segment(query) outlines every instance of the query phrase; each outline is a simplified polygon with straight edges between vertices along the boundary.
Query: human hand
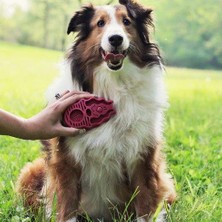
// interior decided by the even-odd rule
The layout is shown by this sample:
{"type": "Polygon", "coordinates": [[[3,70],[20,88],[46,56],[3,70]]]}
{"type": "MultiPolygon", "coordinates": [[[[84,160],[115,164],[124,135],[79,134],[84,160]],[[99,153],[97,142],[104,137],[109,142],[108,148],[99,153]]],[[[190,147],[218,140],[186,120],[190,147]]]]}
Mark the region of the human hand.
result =
{"type": "Polygon", "coordinates": [[[78,129],[66,127],[64,127],[61,123],[63,113],[67,107],[82,98],[88,98],[93,96],[93,95],[86,92],[73,91],[71,92],[67,91],[56,101],[54,103],[50,104],[43,110],[41,112],[34,116],[29,119],[24,120],[24,124],[26,129],[27,129],[26,133],[27,133],[24,137],[24,138],[29,139],[49,139],[58,136],[74,136],[85,132],[85,130],[83,129],[78,129]]]}

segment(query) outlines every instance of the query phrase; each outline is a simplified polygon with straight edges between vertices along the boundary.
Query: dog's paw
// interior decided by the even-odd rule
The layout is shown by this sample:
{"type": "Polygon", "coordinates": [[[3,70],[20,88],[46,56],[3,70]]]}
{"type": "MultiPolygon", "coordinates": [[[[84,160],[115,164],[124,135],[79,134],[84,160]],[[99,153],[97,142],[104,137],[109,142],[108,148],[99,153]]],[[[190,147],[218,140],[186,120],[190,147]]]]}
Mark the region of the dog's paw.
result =
{"type": "Polygon", "coordinates": [[[156,222],[167,222],[167,212],[165,208],[162,208],[162,209],[157,217],[156,222]]]}
{"type": "Polygon", "coordinates": [[[145,222],[147,221],[143,218],[137,218],[137,222],[145,222]]]}
{"type": "Polygon", "coordinates": [[[77,222],[77,218],[75,217],[72,218],[66,221],[67,222],[77,222]]]}
{"type": "MultiPolygon", "coordinates": [[[[160,212],[155,221],[156,222],[167,222],[167,213],[165,209],[163,208],[160,212]]],[[[136,219],[136,222],[153,222],[153,217],[146,218],[142,217],[140,217],[136,219]]]]}
{"type": "Polygon", "coordinates": [[[147,219],[147,218],[140,217],[136,219],[136,222],[152,222],[153,221],[152,217],[147,219]]]}

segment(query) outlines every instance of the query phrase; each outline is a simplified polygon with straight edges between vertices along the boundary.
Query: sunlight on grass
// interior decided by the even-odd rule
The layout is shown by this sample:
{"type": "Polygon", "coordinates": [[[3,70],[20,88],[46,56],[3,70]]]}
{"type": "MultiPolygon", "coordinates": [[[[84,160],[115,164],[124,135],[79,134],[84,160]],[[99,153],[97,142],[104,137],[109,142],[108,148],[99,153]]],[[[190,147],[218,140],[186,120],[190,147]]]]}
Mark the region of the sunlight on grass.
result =
{"type": "Polygon", "coordinates": [[[34,113],[39,110],[45,105],[44,96],[45,91],[53,79],[58,73],[57,64],[59,63],[63,56],[61,52],[54,51],[25,46],[16,45],[12,45],[7,43],[1,43],[0,46],[0,88],[1,92],[4,96],[1,97],[1,107],[6,109],[16,114],[25,115],[29,115],[34,113]]]}
{"type": "MultiPolygon", "coordinates": [[[[222,135],[221,131],[222,123],[222,71],[196,70],[172,68],[167,68],[166,78],[167,88],[169,95],[170,107],[166,115],[166,120],[165,133],[166,141],[165,150],[167,155],[169,170],[175,178],[178,195],[178,199],[169,213],[169,221],[178,222],[220,221],[222,209],[221,203],[222,195],[222,179],[221,175],[222,157],[222,135]]],[[[57,64],[62,58],[63,54],[59,52],[31,47],[4,43],[0,43],[0,90],[1,94],[0,107],[11,112],[24,117],[32,116],[43,108],[45,104],[44,97],[44,93],[48,86],[57,75],[57,64]]],[[[0,222],[29,220],[13,190],[15,182],[20,170],[26,162],[31,161],[39,155],[41,145],[36,141],[24,141],[12,138],[1,136],[0,143],[0,222]]]]}
{"type": "Polygon", "coordinates": [[[195,221],[219,221],[222,210],[218,200],[222,198],[221,191],[221,186],[222,178],[217,176],[221,174],[222,158],[222,147],[221,132],[222,120],[220,117],[222,113],[221,103],[222,99],[222,71],[196,70],[168,68],[166,81],[169,93],[170,105],[171,105],[167,115],[166,131],[165,131],[167,147],[166,148],[169,166],[177,182],[178,200],[174,206],[171,215],[172,221],[195,221]]]}

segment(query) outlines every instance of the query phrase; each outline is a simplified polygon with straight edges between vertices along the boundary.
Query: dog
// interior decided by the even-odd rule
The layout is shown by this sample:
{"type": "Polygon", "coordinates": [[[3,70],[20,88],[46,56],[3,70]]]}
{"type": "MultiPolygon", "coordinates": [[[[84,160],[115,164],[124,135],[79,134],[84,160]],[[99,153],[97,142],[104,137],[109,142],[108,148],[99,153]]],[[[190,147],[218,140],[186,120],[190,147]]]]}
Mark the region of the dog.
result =
{"type": "MultiPolygon", "coordinates": [[[[80,221],[80,215],[87,215],[95,221],[112,221],[121,214],[121,221],[151,221],[154,214],[164,200],[171,205],[174,201],[176,196],[172,179],[170,175],[166,173],[165,159],[161,151],[163,135],[164,112],[168,105],[163,79],[164,69],[158,46],[150,41],[150,32],[153,26],[152,9],[147,8],[132,0],[120,0],[118,5],[110,5],[100,6],[86,5],[74,14],[69,23],[67,33],[76,33],[76,38],[74,44],[68,52],[63,65],[63,72],[54,84],[48,90],[48,101],[52,103],[56,94],[68,89],[73,90],[86,91],[103,98],[113,100],[117,114],[107,122],[83,134],[72,137],[59,137],[45,142],[46,157],[35,160],[24,167],[18,180],[18,192],[25,197],[25,205],[35,210],[43,203],[49,218],[51,214],[55,195],[57,200],[56,210],[58,222],[69,222],[80,221]]],[[[165,221],[164,215],[158,217],[158,221],[165,221]]]]}

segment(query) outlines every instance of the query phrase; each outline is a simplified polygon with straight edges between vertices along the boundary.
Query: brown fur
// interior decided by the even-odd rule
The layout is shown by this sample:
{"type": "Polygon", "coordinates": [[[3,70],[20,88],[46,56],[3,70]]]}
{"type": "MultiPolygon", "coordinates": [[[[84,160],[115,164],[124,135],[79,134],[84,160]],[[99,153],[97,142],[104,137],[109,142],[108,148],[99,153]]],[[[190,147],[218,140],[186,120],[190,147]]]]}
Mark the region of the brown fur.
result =
{"type": "Polygon", "coordinates": [[[17,192],[23,195],[24,199],[24,205],[27,207],[31,206],[34,211],[40,207],[41,205],[40,197],[40,193],[44,183],[44,179],[46,171],[46,166],[45,162],[43,158],[39,158],[32,163],[27,163],[25,167],[22,170],[17,182],[17,192]]]}
{"type": "Polygon", "coordinates": [[[160,150],[160,145],[155,147],[148,147],[147,152],[143,154],[142,159],[137,161],[136,166],[134,170],[134,174],[132,177],[132,188],[133,190],[138,187],[140,193],[136,196],[135,203],[135,208],[138,216],[143,217],[147,214],[147,220],[150,215],[154,214],[157,208],[159,203],[164,199],[171,203],[171,200],[177,198],[173,188],[173,183],[170,179],[165,177],[165,163],[164,159],[160,150]]]}
{"type": "Polygon", "coordinates": [[[49,185],[46,194],[52,201],[52,197],[55,191],[57,195],[57,200],[59,204],[57,206],[58,217],[58,221],[64,221],[69,219],[76,215],[80,198],[81,190],[81,185],[79,184],[81,172],[81,167],[76,163],[74,159],[67,155],[67,149],[64,143],[64,137],[59,139],[54,139],[52,143],[51,150],[52,150],[51,157],[47,164],[48,164],[48,177],[49,185]]]}

